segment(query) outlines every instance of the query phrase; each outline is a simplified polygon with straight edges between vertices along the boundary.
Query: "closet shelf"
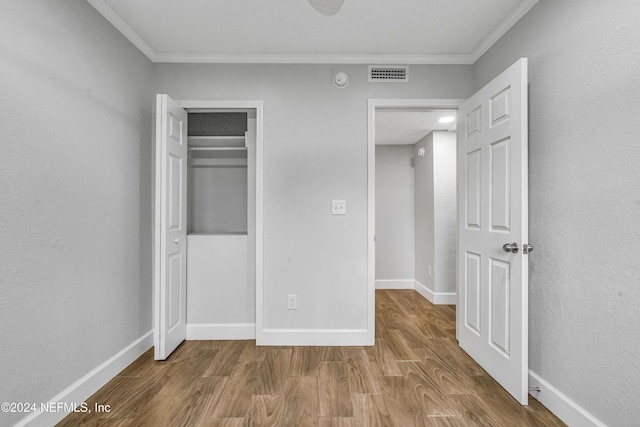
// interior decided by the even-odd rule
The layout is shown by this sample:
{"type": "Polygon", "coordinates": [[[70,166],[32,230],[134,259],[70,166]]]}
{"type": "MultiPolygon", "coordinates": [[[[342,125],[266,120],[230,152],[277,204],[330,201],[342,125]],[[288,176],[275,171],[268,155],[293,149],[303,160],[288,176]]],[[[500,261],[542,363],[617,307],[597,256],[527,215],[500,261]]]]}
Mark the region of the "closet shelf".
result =
{"type": "Polygon", "coordinates": [[[199,147],[195,147],[191,146],[193,147],[189,147],[189,150],[196,151],[246,151],[248,147],[199,147]]]}
{"type": "Polygon", "coordinates": [[[247,236],[249,232],[245,231],[218,231],[206,232],[192,231],[187,233],[187,236],[243,236],[247,236]]]}
{"type": "Polygon", "coordinates": [[[193,148],[208,147],[216,148],[218,147],[241,148],[246,148],[246,140],[244,136],[188,136],[188,145],[193,148]]]}
{"type": "Polygon", "coordinates": [[[188,136],[189,141],[190,140],[203,141],[208,140],[212,141],[225,140],[230,140],[243,141],[245,138],[245,136],[188,136]]]}

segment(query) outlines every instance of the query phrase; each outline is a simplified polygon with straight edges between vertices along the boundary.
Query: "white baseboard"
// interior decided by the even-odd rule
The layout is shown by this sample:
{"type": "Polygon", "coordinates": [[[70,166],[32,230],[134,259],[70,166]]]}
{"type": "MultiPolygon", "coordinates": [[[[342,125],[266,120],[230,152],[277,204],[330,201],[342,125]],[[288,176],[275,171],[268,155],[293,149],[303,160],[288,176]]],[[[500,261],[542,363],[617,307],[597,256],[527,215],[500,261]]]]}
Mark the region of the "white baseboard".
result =
{"type": "Polygon", "coordinates": [[[531,392],[530,394],[568,425],[572,427],[606,427],[606,425],[588,412],[545,380],[529,369],[529,388],[539,387],[541,392],[531,392]]]}
{"type": "MultiPolygon", "coordinates": [[[[78,406],[92,395],[144,353],[153,346],[153,331],[150,331],[89,372],[73,384],[49,400],[49,403],[64,403],[69,405],[75,402],[78,406]]],[[[48,427],[54,425],[63,419],[71,411],[61,411],[59,412],[34,412],[16,424],[15,427],[21,427],[25,426],[34,427],[48,427]]]]}
{"type": "Polygon", "coordinates": [[[457,297],[456,293],[436,293],[431,290],[419,282],[420,281],[414,280],[414,289],[424,297],[431,302],[436,305],[456,305],[457,301],[457,297]]]}
{"type": "Polygon", "coordinates": [[[328,330],[312,329],[264,329],[259,336],[257,345],[312,346],[369,346],[373,345],[372,337],[368,330],[364,329],[360,330],[346,330],[332,329],[328,330]]]}
{"type": "Polygon", "coordinates": [[[375,289],[414,289],[414,280],[410,279],[383,279],[379,280],[375,280],[375,289]]]}
{"type": "Polygon", "coordinates": [[[186,340],[244,340],[255,339],[256,335],[255,330],[256,326],[255,323],[241,324],[187,324],[186,331],[186,340]]]}
{"type": "Polygon", "coordinates": [[[455,293],[436,293],[435,298],[434,304],[437,305],[456,305],[457,303],[457,294],[455,293]]]}
{"type": "Polygon", "coordinates": [[[434,303],[435,299],[435,293],[431,290],[419,282],[420,281],[415,280],[414,283],[414,289],[420,294],[428,300],[433,303],[434,303]]]}

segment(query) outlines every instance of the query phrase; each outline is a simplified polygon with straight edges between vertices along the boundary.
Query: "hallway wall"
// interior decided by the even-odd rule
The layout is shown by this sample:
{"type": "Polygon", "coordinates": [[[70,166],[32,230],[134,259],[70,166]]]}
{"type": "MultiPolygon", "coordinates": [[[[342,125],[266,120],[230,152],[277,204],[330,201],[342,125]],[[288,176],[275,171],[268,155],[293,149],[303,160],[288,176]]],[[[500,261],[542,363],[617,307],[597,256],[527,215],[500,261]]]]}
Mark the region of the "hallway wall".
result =
{"type": "Polygon", "coordinates": [[[456,132],[433,131],[414,145],[416,182],[415,189],[415,212],[416,226],[415,249],[415,272],[416,288],[420,291],[435,294],[435,302],[440,303],[455,304],[456,280],[457,211],[456,186],[456,132]],[[417,151],[421,148],[425,149],[425,156],[420,158],[417,151]]]}
{"type": "Polygon", "coordinates": [[[377,145],[375,149],[376,167],[376,287],[381,289],[400,288],[413,288],[415,256],[414,244],[415,238],[415,182],[414,151],[412,145],[377,145]]]}

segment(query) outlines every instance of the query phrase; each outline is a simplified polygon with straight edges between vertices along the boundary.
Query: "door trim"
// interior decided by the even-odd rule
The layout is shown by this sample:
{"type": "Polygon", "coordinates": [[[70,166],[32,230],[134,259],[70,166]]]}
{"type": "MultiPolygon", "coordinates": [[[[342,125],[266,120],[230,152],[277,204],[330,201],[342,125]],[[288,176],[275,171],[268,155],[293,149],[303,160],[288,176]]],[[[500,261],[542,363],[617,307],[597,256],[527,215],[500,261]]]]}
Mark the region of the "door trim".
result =
{"type": "Polygon", "coordinates": [[[377,108],[395,108],[456,109],[466,100],[462,99],[368,99],[368,128],[367,151],[367,284],[367,302],[368,312],[367,325],[370,345],[374,345],[375,335],[375,112],[377,108]]]}
{"type": "MultiPolygon", "coordinates": [[[[257,342],[260,343],[263,327],[263,207],[263,100],[175,100],[183,109],[247,109],[256,111],[256,190],[255,235],[256,251],[255,255],[256,315],[256,321],[255,325],[257,342]]],[[[154,264],[153,271],[154,275],[153,284],[153,324],[155,329],[157,324],[156,319],[159,313],[156,298],[158,294],[158,282],[159,276],[156,270],[159,266],[159,252],[156,248],[156,244],[157,224],[159,224],[158,209],[155,209],[154,238],[154,264]]],[[[155,341],[156,334],[154,334],[154,346],[159,345],[155,341]]],[[[157,169],[154,173],[154,178],[156,178],[157,169]]],[[[153,154],[155,159],[155,151],[153,154]]]]}

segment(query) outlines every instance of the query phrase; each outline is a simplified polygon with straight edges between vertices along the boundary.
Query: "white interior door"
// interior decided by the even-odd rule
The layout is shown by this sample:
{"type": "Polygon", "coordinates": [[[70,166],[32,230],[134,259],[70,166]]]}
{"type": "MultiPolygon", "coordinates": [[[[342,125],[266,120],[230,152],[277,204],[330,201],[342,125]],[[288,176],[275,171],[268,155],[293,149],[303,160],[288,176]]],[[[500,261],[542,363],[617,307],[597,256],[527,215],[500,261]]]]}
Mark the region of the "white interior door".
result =
{"type": "Polygon", "coordinates": [[[155,360],[165,360],[186,337],[186,240],[187,155],[187,112],[166,95],[157,95],[156,106],[156,185],[155,264],[155,360]]]}
{"type": "Polygon", "coordinates": [[[469,99],[461,106],[458,116],[458,191],[459,221],[458,280],[458,338],[461,347],[522,404],[528,404],[528,261],[527,254],[530,250],[528,245],[527,90],[527,59],[523,58],[506,70],[469,99]]]}

